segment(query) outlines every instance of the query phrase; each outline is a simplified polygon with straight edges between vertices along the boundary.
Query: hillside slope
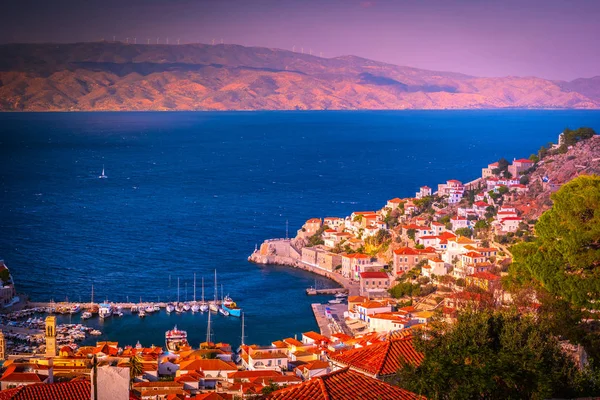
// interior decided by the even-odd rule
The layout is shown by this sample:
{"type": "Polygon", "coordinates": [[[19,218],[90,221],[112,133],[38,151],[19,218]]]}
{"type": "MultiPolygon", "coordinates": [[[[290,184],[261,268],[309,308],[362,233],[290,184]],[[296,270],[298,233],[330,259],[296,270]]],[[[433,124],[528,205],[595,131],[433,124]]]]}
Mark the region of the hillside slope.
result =
{"type": "Polygon", "coordinates": [[[329,59],[277,49],[231,45],[136,45],[106,42],[66,44],[13,44],[0,46],[0,110],[46,111],[51,110],[218,110],[353,109],[420,109],[525,108],[600,108],[600,79],[589,79],[570,82],[553,81],[529,77],[479,78],[457,73],[431,71],[382,63],[353,56],[338,57],[329,59]]]}

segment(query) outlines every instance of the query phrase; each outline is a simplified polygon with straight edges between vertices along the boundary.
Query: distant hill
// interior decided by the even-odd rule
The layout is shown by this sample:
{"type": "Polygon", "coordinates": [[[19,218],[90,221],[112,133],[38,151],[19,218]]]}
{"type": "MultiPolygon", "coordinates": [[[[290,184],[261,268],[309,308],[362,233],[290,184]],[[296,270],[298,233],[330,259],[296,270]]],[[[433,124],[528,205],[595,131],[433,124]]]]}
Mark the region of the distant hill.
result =
{"type": "Polygon", "coordinates": [[[18,44],[0,45],[0,110],[48,111],[61,110],[209,110],[368,109],[449,109],[506,108],[600,108],[600,77],[563,82],[530,77],[479,78],[458,73],[432,71],[388,64],[353,56],[324,58],[277,49],[231,45],[137,45],[109,42],[66,44],[18,44]]]}

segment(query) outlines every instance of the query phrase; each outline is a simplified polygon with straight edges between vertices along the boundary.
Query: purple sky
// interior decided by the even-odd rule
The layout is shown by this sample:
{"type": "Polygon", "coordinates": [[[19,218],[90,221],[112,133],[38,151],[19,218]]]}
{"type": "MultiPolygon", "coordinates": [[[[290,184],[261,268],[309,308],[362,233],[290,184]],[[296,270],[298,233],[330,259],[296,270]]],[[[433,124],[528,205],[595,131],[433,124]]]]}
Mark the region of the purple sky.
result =
{"type": "Polygon", "coordinates": [[[329,57],[351,54],[395,64],[429,69],[460,72],[480,76],[534,75],[545,78],[566,80],[600,75],[600,0],[317,0],[119,0],[21,0],[4,7],[0,16],[0,42],[63,42],[107,40],[137,37],[137,43],[146,43],[147,38],[163,43],[168,35],[171,44],[177,41],[210,43],[214,39],[228,43],[289,49],[293,46],[329,57]]]}

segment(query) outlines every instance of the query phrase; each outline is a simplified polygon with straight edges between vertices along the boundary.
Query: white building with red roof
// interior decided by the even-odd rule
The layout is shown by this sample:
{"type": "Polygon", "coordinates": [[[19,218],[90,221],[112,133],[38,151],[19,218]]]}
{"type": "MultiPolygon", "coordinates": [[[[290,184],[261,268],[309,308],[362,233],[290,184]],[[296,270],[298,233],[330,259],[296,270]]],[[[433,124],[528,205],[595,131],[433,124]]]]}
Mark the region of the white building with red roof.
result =
{"type": "Polygon", "coordinates": [[[390,288],[393,281],[392,277],[387,272],[379,271],[368,271],[360,273],[359,285],[360,289],[360,295],[370,298],[378,298],[389,297],[387,290],[390,288]]]}

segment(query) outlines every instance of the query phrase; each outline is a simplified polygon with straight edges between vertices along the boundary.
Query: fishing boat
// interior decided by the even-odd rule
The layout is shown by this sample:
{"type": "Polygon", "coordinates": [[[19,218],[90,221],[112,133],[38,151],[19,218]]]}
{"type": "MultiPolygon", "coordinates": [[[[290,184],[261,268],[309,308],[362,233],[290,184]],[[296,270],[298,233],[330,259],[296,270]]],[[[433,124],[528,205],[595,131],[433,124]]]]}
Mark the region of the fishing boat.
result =
{"type": "Polygon", "coordinates": [[[202,297],[200,305],[200,310],[201,312],[205,312],[209,310],[209,308],[207,302],[205,301],[204,294],[204,278],[202,278],[202,297]]]}
{"type": "Polygon", "coordinates": [[[173,304],[169,303],[170,304],[167,304],[166,308],[166,312],[170,314],[171,313],[174,311],[175,311],[175,306],[173,304]]]}
{"type": "Polygon", "coordinates": [[[165,335],[166,345],[167,350],[171,352],[178,352],[181,348],[189,346],[187,339],[187,332],[182,330],[177,329],[176,325],[173,330],[167,331],[165,335]]]}
{"type": "Polygon", "coordinates": [[[70,314],[76,314],[80,312],[81,310],[81,306],[80,304],[76,304],[72,306],[70,310],[70,314]]]}
{"type": "Polygon", "coordinates": [[[86,311],[82,313],[81,319],[85,320],[88,319],[90,319],[92,317],[92,313],[88,311],[86,311]]]}
{"type": "Polygon", "coordinates": [[[121,308],[117,306],[118,307],[113,307],[113,315],[116,316],[122,317],[124,315],[121,308]]]}
{"type": "Polygon", "coordinates": [[[105,174],[104,164],[102,170],[102,171],[100,176],[97,178],[101,179],[105,179],[108,177],[105,174]]]}
{"type": "Polygon", "coordinates": [[[232,301],[227,306],[224,302],[222,305],[222,309],[226,311],[231,315],[237,317],[241,317],[242,311],[242,309],[236,305],[236,303],[232,301]]]}
{"type": "Polygon", "coordinates": [[[146,313],[150,313],[150,314],[154,312],[155,310],[153,305],[151,304],[145,307],[145,311],[146,313]]]}
{"type": "Polygon", "coordinates": [[[160,306],[158,305],[154,305],[153,308],[154,311],[160,311],[160,306]]]}
{"type": "Polygon", "coordinates": [[[110,317],[112,314],[112,307],[110,304],[106,303],[101,303],[99,306],[99,317],[103,319],[106,318],[110,317]]]}

